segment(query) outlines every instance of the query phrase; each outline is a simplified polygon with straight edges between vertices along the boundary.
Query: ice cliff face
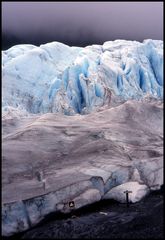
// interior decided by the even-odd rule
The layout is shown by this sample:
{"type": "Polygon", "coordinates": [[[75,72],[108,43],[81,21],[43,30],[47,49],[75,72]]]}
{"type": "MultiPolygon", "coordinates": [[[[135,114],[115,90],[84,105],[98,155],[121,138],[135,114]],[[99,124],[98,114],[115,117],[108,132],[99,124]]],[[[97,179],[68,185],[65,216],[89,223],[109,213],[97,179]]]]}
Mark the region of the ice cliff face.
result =
{"type": "Polygon", "coordinates": [[[96,108],[106,104],[109,104],[116,99],[122,100],[133,99],[140,99],[148,95],[158,98],[163,98],[163,42],[156,40],[144,40],[143,43],[133,41],[118,40],[106,42],[102,45],[94,45],[83,48],[77,47],[70,47],[58,42],[49,43],[38,47],[31,45],[18,45],[2,52],[2,80],[3,110],[6,111],[13,109],[31,113],[63,112],[65,114],[71,115],[77,113],[86,113],[91,111],[96,108]]]}

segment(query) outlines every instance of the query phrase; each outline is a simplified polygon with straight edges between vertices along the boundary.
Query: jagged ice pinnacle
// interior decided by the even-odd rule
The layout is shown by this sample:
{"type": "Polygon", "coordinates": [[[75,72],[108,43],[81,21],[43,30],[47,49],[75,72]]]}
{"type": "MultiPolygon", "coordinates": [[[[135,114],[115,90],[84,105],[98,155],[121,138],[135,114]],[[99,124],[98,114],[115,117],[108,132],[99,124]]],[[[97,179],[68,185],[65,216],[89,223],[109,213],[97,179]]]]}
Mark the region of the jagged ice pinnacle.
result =
{"type": "Polygon", "coordinates": [[[163,42],[160,40],[145,40],[141,43],[136,41],[117,40],[105,42],[103,45],[94,45],[83,48],[79,47],[70,47],[58,42],[54,42],[42,45],[39,47],[32,45],[17,45],[5,51],[2,51],[2,76],[3,110],[6,111],[9,109],[17,109],[31,113],[61,112],[70,115],[77,113],[87,113],[98,107],[102,106],[110,102],[112,95],[122,100],[133,99],[140,99],[148,95],[161,99],[163,96],[163,42]]]}

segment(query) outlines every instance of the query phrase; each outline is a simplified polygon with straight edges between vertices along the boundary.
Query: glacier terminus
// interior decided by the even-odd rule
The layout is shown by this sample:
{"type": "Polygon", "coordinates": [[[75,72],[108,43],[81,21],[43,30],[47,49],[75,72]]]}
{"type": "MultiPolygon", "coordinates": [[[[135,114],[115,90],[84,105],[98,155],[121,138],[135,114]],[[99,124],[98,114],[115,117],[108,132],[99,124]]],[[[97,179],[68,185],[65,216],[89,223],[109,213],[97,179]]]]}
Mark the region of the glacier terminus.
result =
{"type": "Polygon", "coordinates": [[[141,43],[136,41],[117,40],[106,42],[102,45],[94,45],[83,48],[77,47],[70,47],[58,42],[54,42],[42,45],[38,47],[31,45],[17,45],[7,50],[2,52],[2,72],[3,80],[2,84],[3,104],[3,112],[11,110],[23,110],[29,113],[38,113],[61,112],[67,115],[72,115],[78,113],[82,114],[91,112],[93,110],[110,102],[114,97],[124,101],[128,99],[140,99],[147,95],[147,94],[159,99],[163,99],[163,42],[159,40],[145,40],[141,43]]]}
{"type": "Polygon", "coordinates": [[[163,186],[163,41],[147,39],[142,42],[123,40],[108,41],[101,45],[93,45],[85,47],[68,46],[59,42],[53,42],[36,46],[28,44],[16,45],[2,52],[2,236],[9,236],[22,232],[36,225],[51,213],[61,212],[68,213],[73,210],[68,203],[73,202],[74,209],[79,209],[90,204],[106,199],[112,199],[124,204],[126,204],[125,191],[130,191],[129,199],[132,204],[136,203],[146,197],[150,192],[158,190],[163,186]]]}

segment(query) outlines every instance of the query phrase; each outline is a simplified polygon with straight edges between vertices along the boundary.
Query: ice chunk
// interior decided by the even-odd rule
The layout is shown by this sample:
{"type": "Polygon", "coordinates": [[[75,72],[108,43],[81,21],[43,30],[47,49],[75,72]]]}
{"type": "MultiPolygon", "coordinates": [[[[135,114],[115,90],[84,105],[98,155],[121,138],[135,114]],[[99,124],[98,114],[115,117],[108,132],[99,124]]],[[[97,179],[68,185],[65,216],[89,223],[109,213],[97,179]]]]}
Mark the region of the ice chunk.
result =
{"type": "Polygon", "coordinates": [[[122,203],[125,203],[126,201],[126,195],[125,191],[130,191],[129,196],[129,201],[134,203],[141,200],[141,199],[149,193],[149,189],[146,185],[142,184],[140,184],[137,182],[127,182],[125,183],[112,188],[110,191],[105,194],[103,198],[106,199],[113,199],[118,201],[122,203]]]}

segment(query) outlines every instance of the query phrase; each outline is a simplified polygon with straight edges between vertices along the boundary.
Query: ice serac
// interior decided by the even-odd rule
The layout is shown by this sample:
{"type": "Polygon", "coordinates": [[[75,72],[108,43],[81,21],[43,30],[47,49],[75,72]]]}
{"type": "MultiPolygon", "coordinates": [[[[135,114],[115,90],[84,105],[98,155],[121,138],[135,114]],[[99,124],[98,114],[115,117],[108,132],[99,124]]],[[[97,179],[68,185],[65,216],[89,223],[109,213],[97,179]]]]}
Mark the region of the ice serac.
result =
{"type": "Polygon", "coordinates": [[[77,47],[70,47],[58,42],[49,43],[38,47],[31,45],[18,45],[2,52],[2,66],[3,108],[5,112],[11,107],[31,113],[61,112],[68,115],[72,115],[76,113],[88,113],[100,106],[111,103],[112,104],[119,100],[136,99],[140,99],[148,95],[161,99],[163,96],[163,42],[156,40],[145,40],[141,43],[136,41],[117,40],[106,42],[102,45],[94,45],[83,48],[77,47]]]}

